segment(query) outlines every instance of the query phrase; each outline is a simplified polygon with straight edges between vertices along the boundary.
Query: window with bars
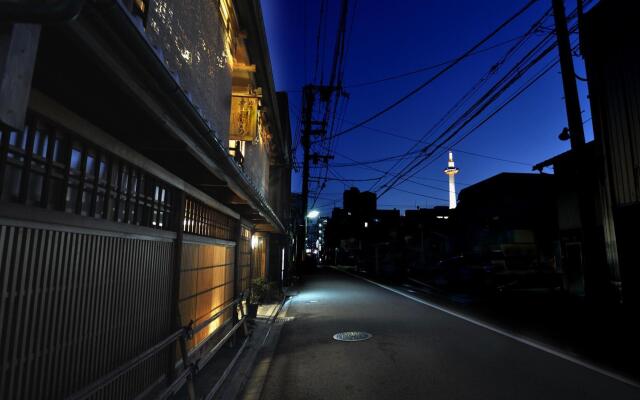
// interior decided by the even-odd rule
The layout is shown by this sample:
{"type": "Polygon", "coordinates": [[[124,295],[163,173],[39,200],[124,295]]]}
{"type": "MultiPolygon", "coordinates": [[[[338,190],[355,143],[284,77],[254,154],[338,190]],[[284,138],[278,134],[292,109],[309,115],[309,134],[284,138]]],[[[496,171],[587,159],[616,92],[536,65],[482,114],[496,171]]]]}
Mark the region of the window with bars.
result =
{"type": "Polygon", "coordinates": [[[161,229],[171,229],[173,190],[169,185],[122,159],[96,146],[37,115],[30,113],[24,131],[9,130],[0,128],[0,202],[17,203],[118,222],[161,229]]]}
{"type": "Polygon", "coordinates": [[[191,197],[187,196],[185,204],[184,232],[192,234],[226,240],[236,240],[234,234],[237,221],[231,217],[220,212],[191,197]]]}

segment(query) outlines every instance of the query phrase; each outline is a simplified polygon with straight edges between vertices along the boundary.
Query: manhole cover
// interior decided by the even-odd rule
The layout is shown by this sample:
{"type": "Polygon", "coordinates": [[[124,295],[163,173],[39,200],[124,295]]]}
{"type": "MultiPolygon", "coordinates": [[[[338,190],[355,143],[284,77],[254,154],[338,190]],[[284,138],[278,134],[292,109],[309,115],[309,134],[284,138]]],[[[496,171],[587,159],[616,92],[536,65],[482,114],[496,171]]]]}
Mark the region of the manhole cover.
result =
{"type": "Polygon", "coordinates": [[[370,333],[357,331],[350,331],[348,332],[343,332],[337,333],[332,337],[336,340],[341,341],[361,341],[369,339],[373,336],[370,333]]]}

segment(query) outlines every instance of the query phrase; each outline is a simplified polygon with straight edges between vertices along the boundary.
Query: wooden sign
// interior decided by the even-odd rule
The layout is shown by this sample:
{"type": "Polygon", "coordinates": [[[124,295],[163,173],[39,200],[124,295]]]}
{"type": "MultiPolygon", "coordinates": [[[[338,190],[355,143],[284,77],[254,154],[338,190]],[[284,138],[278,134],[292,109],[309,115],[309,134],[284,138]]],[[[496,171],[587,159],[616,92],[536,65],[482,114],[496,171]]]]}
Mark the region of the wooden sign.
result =
{"type": "Polygon", "coordinates": [[[258,125],[258,97],[232,96],[230,129],[229,136],[230,140],[252,141],[256,138],[258,125]]]}

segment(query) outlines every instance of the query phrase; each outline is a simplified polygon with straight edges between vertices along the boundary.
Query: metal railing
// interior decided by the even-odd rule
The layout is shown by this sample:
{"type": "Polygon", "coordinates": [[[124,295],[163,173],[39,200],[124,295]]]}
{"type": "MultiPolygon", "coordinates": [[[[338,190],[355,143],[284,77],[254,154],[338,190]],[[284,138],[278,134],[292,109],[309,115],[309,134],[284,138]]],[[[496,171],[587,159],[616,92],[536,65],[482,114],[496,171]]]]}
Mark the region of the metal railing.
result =
{"type": "MultiPolygon", "coordinates": [[[[167,347],[177,341],[180,347],[180,352],[182,356],[182,370],[168,385],[164,390],[157,395],[155,399],[167,399],[174,394],[186,383],[189,400],[197,400],[194,382],[198,370],[202,369],[233,336],[239,328],[244,327],[244,336],[249,335],[245,323],[247,317],[242,303],[246,296],[244,294],[225,306],[210,317],[194,326],[193,321],[177,330],[155,345],[78,391],[67,397],[66,400],[84,400],[89,398],[138,366],[146,360],[157,354],[167,347]],[[194,335],[222,316],[233,307],[237,307],[234,311],[239,312],[240,317],[231,328],[205,356],[193,362],[190,357],[186,344],[194,335]]],[[[210,334],[211,338],[216,332],[210,334]]]]}

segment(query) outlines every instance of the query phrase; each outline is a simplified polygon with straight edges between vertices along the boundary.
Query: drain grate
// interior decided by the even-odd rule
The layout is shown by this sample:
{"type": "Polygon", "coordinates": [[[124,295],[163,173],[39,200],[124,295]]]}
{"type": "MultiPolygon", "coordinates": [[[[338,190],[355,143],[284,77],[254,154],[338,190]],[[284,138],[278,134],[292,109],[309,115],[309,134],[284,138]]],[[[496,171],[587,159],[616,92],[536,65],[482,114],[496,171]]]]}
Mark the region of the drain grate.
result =
{"type": "Polygon", "coordinates": [[[350,342],[355,341],[363,341],[371,338],[372,334],[366,332],[356,331],[350,331],[344,332],[337,333],[333,335],[333,339],[340,341],[346,341],[350,342]]]}

